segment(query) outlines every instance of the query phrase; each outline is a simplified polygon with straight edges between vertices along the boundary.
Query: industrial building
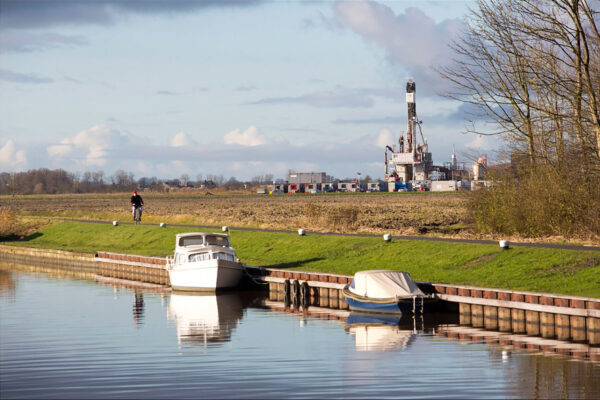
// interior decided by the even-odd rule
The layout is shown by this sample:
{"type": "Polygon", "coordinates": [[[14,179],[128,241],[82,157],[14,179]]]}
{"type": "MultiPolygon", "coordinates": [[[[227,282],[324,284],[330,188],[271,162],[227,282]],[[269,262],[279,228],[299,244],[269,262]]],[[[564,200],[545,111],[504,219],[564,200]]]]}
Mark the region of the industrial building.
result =
{"type": "Polygon", "coordinates": [[[288,180],[287,180],[289,184],[303,184],[310,183],[321,184],[326,182],[327,176],[325,172],[310,172],[306,173],[300,172],[289,172],[288,175],[288,180]]]}
{"type": "Polygon", "coordinates": [[[424,182],[430,178],[430,174],[433,169],[432,155],[428,150],[427,142],[423,135],[421,127],[422,121],[418,120],[416,109],[416,83],[409,79],[406,86],[406,100],[408,112],[408,118],[406,136],[401,133],[398,142],[398,147],[396,151],[396,145],[386,146],[385,153],[385,180],[388,184],[388,191],[397,191],[400,186],[405,187],[407,183],[424,182]],[[420,141],[416,140],[420,137],[420,141]]]}
{"type": "Polygon", "coordinates": [[[454,146],[450,161],[441,166],[433,166],[433,158],[421,128],[422,122],[418,117],[416,106],[416,83],[410,79],[406,85],[407,121],[407,128],[406,133],[400,132],[397,144],[385,146],[385,182],[374,181],[362,182],[358,173],[358,179],[349,181],[337,181],[323,172],[289,172],[287,182],[283,184],[273,185],[272,193],[313,193],[338,191],[343,192],[351,192],[366,191],[370,192],[385,191],[395,192],[400,191],[425,190],[440,191],[469,190],[490,185],[484,179],[487,166],[487,159],[484,154],[474,163],[471,170],[465,162],[459,162],[456,156],[454,146]]]}

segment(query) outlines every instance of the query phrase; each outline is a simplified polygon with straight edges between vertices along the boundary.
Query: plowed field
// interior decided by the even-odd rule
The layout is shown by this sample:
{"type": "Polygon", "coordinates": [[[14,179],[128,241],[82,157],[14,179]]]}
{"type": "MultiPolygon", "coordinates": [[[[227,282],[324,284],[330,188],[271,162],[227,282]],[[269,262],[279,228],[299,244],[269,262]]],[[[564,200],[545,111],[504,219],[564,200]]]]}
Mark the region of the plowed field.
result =
{"type": "MultiPolygon", "coordinates": [[[[316,231],[353,232],[388,232],[396,234],[442,234],[456,236],[469,236],[471,232],[468,217],[466,195],[462,193],[381,193],[298,195],[244,195],[160,194],[142,193],[145,202],[143,222],[163,222],[175,224],[224,225],[279,229],[296,229],[300,227],[316,231]]],[[[0,198],[0,206],[10,206],[21,215],[128,221],[130,217],[129,194],[30,196],[12,198],[4,197],[0,198]]]]}

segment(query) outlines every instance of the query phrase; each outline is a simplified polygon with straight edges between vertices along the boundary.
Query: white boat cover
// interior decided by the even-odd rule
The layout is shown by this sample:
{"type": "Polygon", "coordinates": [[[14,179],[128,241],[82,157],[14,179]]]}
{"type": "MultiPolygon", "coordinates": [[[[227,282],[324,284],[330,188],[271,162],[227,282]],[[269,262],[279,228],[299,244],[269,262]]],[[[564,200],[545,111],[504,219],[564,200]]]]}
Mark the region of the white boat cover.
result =
{"type": "Polygon", "coordinates": [[[419,289],[417,285],[412,279],[409,274],[405,272],[386,270],[371,270],[358,272],[354,275],[353,284],[348,288],[351,292],[357,295],[370,298],[377,298],[381,299],[386,298],[424,296],[424,293],[419,289]]]}

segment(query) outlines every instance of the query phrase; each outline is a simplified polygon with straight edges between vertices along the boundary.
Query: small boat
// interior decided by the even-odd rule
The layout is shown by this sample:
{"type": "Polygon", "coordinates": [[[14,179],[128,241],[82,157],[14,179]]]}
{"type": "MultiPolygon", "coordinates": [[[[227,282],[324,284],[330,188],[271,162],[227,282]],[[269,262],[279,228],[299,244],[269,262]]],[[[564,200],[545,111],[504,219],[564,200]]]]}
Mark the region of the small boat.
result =
{"type": "Polygon", "coordinates": [[[174,256],[167,258],[167,265],[171,286],[175,290],[198,291],[214,291],[218,289],[230,288],[238,285],[244,273],[243,265],[236,256],[235,251],[230,245],[229,238],[226,234],[195,232],[176,235],[176,245],[174,256]]]}
{"type": "Polygon", "coordinates": [[[357,272],[354,276],[352,282],[346,285],[343,290],[347,302],[351,310],[356,311],[395,314],[424,312],[426,304],[428,306],[436,299],[423,293],[412,279],[409,274],[405,272],[386,270],[371,270],[357,272]]]}

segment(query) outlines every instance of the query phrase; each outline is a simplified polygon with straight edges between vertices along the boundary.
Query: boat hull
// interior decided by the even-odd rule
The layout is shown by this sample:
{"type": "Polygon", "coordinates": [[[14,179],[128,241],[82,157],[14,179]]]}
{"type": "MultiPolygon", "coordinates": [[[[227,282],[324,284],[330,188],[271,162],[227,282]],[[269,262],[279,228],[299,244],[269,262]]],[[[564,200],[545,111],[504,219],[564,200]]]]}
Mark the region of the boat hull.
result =
{"type": "Polygon", "coordinates": [[[221,289],[237,287],[244,273],[244,269],[242,263],[218,259],[210,260],[174,266],[169,272],[171,286],[174,290],[185,291],[214,291],[221,289]]]}
{"type": "MultiPolygon", "coordinates": [[[[396,314],[409,313],[413,313],[415,304],[414,305],[412,297],[402,298],[377,299],[360,296],[353,293],[349,290],[347,285],[343,290],[344,295],[351,311],[356,311],[370,313],[396,314]]],[[[429,309],[431,305],[430,299],[418,298],[416,304],[417,312],[421,312],[421,305],[422,301],[425,310],[429,309]]]]}

